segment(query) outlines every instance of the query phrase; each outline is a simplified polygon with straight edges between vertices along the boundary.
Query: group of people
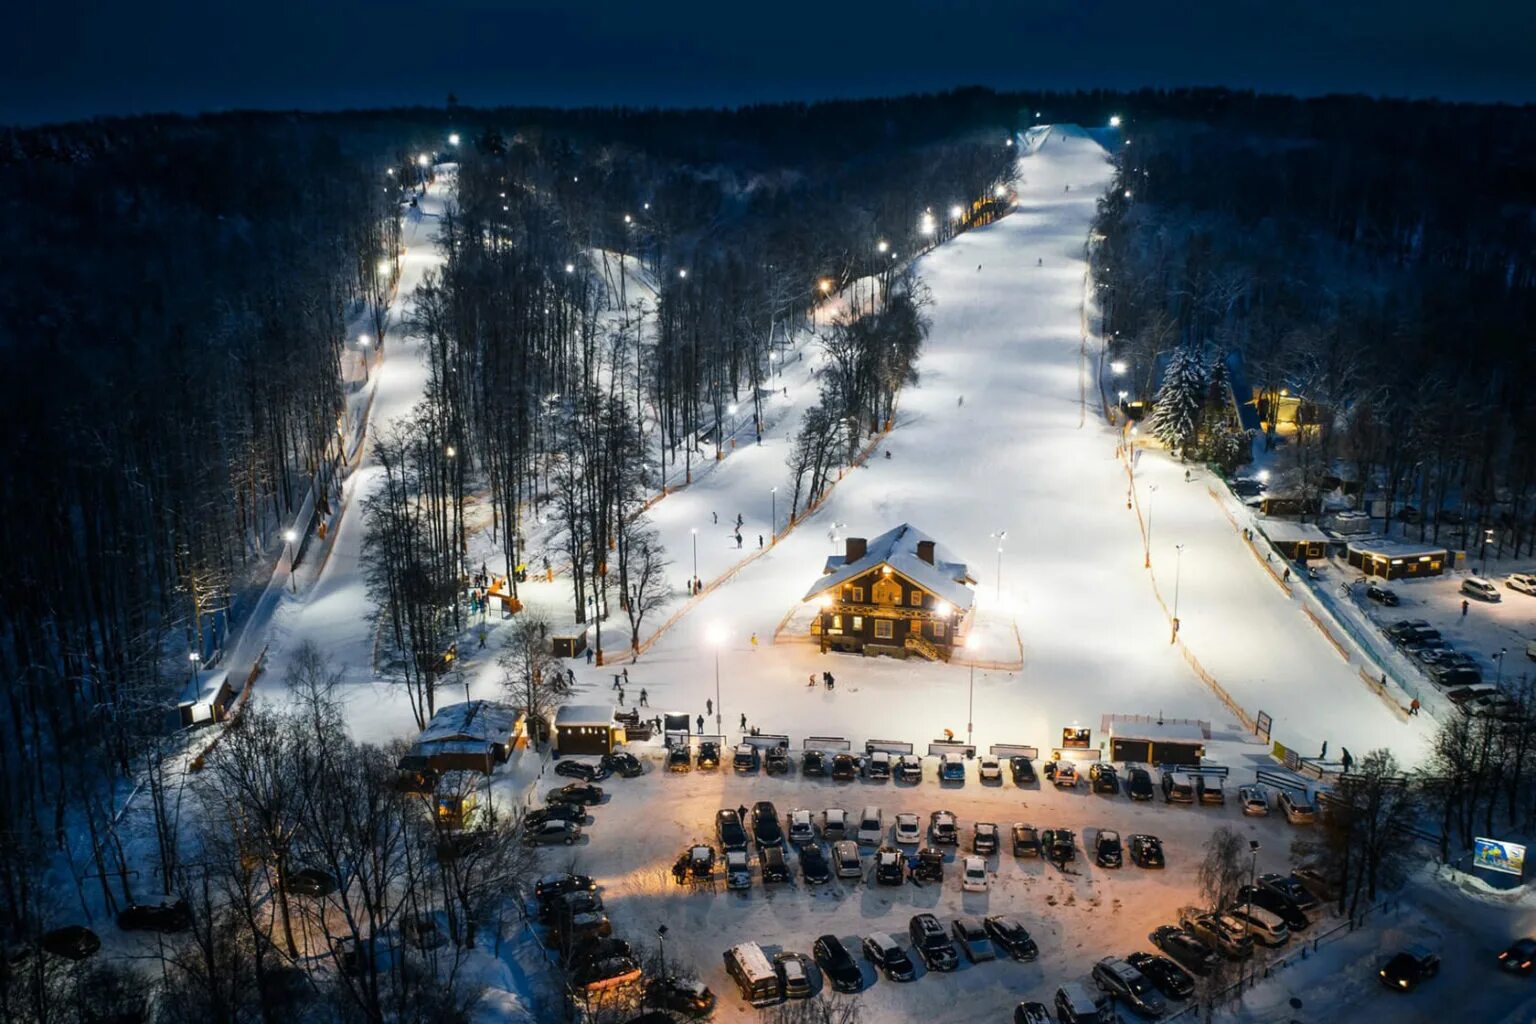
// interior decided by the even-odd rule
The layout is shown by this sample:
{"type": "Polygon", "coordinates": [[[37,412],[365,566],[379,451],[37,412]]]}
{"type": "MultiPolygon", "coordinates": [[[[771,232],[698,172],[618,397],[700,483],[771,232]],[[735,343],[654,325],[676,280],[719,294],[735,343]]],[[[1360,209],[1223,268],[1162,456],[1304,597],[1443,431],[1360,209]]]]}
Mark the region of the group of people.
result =
{"type": "MultiPolygon", "coordinates": [[[[829,691],[835,689],[835,678],[830,672],[824,671],[822,674],[822,682],[825,689],[829,691]]],[[[816,686],[816,679],[814,673],[808,676],[808,688],[816,686]]]]}

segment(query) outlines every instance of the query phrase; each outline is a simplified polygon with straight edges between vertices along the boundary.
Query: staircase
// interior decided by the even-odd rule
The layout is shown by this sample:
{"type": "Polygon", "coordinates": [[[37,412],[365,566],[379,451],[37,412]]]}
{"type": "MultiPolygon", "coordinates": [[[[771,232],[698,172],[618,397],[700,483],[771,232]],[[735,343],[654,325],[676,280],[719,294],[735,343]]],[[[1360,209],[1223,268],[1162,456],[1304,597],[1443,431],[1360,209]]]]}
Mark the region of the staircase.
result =
{"type": "Polygon", "coordinates": [[[909,634],[904,640],[904,646],[907,651],[917,653],[931,661],[947,660],[942,652],[934,645],[925,638],[919,635],[909,634]]]}

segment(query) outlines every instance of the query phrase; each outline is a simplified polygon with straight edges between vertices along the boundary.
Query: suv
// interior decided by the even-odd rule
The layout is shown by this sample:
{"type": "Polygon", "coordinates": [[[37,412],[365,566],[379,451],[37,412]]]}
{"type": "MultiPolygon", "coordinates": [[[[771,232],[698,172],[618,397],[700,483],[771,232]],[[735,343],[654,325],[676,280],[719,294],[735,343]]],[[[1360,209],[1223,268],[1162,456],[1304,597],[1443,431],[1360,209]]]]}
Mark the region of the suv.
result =
{"type": "Polygon", "coordinates": [[[1016,821],[1011,827],[1012,853],[1014,857],[1023,857],[1028,856],[1039,857],[1042,851],[1039,831],[1032,825],[1016,821]]]}
{"type": "Polygon", "coordinates": [[[785,853],[782,846],[769,846],[760,849],[759,854],[762,880],[765,885],[771,883],[783,883],[790,881],[790,872],[785,859],[785,853]]]}
{"type": "Polygon", "coordinates": [[[1243,903],[1234,904],[1224,913],[1245,928],[1247,933],[1263,946],[1276,947],[1285,945],[1290,937],[1289,930],[1284,920],[1278,915],[1254,903],[1243,903]]]}
{"type": "Polygon", "coordinates": [[[1398,953],[1384,964],[1379,971],[1379,976],[1384,986],[1404,992],[1438,973],[1440,958],[1422,947],[1411,946],[1398,953]]]}
{"type": "Polygon", "coordinates": [[[812,984],[810,976],[811,963],[803,954],[790,951],[782,951],[773,957],[774,968],[778,975],[783,995],[786,999],[800,999],[809,998],[812,994],[812,984]]]}
{"type": "Polygon", "coordinates": [[[847,838],[847,811],[841,808],[829,807],[824,810],[822,833],[825,840],[829,842],[835,842],[847,838]]]}
{"type": "MultiPolygon", "coordinates": [[[[749,860],[745,849],[732,849],[727,851],[725,861],[725,868],[727,888],[733,890],[745,890],[751,887],[751,874],[749,860]]],[[[765,870],[764,883],[768,881],[765,870]]]]}
{"type": "Polygon", "coordinates": [[[737,850],[746,850],[748,846],[748,838],[737,811],[730,809],[722,809],[717,812],[716,821],[717,838],[725,851],[737,850]]]}
{"type": "Polygon", "coordinates": [[[1198,913],[1191,915],[1181,913],[1180,924],[1185,930],[1233,959],[1243,959],[1252,955],[1254,940],[1248,933],[1247,925],[1229,915],[1217,913],[1198,913]]]}
{"type": "Polygon", "coordinates": [[[1148,937],[1156,947],[1182,966],[1195,974],[1205,976],[1220,967],[1220,958],[1204,941],[1182,928],[1166,924],[1154,930],[1148,937]]]}
{"type": "Polygon", "coordinates": [[[669,749],[666,759],[666,767],[669,772],[690,772],[692,767],[689,748],[685,745],[678,745],[669,749]]]}
{"type": "Polygon", "coordinates": [[[1502,601],[1502,596],[1491,581],[1473,576],[1462,581],[1460,588],[1462,594],[1487,602],[1496,603],[1502,601]]]}
{"type": "Polygon", "coordinates": [[[1000,761],[996,756],[986,755],[978,758],[978,776],[981,782],[993,782],[1002,783],[1002,770],[1000,761]]]}
{"type": "Polygon", "coordinates": [[[1196,793],[1198,801],[1203,804],[1210,804],[1225,805],[1225,796],[1222,782],[1219,777],[1201,775],[1196,777],[1196,793]]]}
{"type": "Polygon", "coordinates": [[[814,960],[831,982],[834,990],[845,993],[857,993],[862,986],[862,974],[852,955],[842,941],[836,935],[826,934],[819,937],[813,945],[814,960]]]}
{"type": "Polygon", "coordinates": [[[954,939],[965,953],[969,962],[974,963],[996,959],[996,953],[989,935],[980,922],[968,917],[960,917],[953,921],[951,930],[954,939]]]}
{"type": "Polygon", "coordinates": [[[758,847],[783,846],[784,837],[775,806],[770,801],[761,801],[753,805],[751,813],[754,836],[758,847]]]}
{"type": "Polygon", "coordinates": [[[700,769],[713,769],[719,767],[720,755],[718,743],[711,741],[701,741],[698,748],[696,759],[696,766],[700,769]]]}
{"type": "Polygon", "coordinates": [[[965,763],[963,755],[957,752],[946,752],[940,758],[939,777],[941,782],[958,782],[962,784],[965,782],[965,763]]]}
{"type": "Polygon", "coordinates": [[[1129,1004],[1141,1013],[1154,1017],[1162,1016],[1167,1011],[1167,1003],[1163,997],[1141,972],[1124,960],[1114,957],[1104,957],[1095,964],[1092,970],[1092,978],[1100,989],[1129,1004]]]}
{"type": "Polygon", "coordinates": [[[973,824],[973,840],[972,844],[973,852],[977,854],[989,855],[997,852],[999,830],[996,824],[988,822],[978,822],[973,824]]]}
{"type": "Polygon", "coordinates": [[[760,766],[760,755],[757,748],[749,744],[741,744],[735,748],[733,756],[733,769],[739,773],[749,773],[756,772],[760,766]]]}
{"type": "Polygon", "coordinates": [[[1119,793],[1119,782],[1117,772],[1113,764],[1106,762],[1098,762],[1090,766],[1089,773],[1092,792],[1113,795],[1119,793]]]}
{"type": "Polygon", "coordinates": [[[882,781],[889,780],[892,774],[892,758],[890,753],[885,751],[874,751],[868,754],[863,767],[864,775],[867,779],[882,781]]]}
{"type": "Polygon", "coordinates": [[[891,846],[882,845],[877,851],[875,857],[875,880],[877,884],[897,886],[904,884],[906,880],[906,860],[902,852],[891,846]]]}
{"type": "Polygon", "coordinates": [[[1512,573],[1506,579],[1505,584],[1507,588],[1530,595],[1536,595],[1536,574],[1526,573],[1512,573]]]}
{"type": "Polygon", "coordinates": [[[1282,811],[1288,822],[1294,825],[1313,824],[1316,816],[1314,807],[1304,796],[1300,796],[1282,788],[1276,795],[1276,805],[1282,811]]]}
{"type": "Polygon", "coordinates": [[[1243,885],[1238,889],[1236,901],[1234,905],[1236,909],[1243,909],[1250,904],[1256,908],[1260,908],[1279,918],[1291,932],[1295,932],[1307,928],[1310,923],[1308,916],[1293,900],[1279,891],[1264,885],[1243,885]]]}
{"type": "Polygon", "coordinates": [[[853,781],[858,775],[858,762],[852,754],[845,752],[840,752],[833,755],[830,774],[832,779],[836,781],[853,781]]]}
{"type": "Polygon", "coordinates": [[[1056,991],[1055,1004],[1058,1021],[1062,1024],[1098,1024],[1106,1019],[1100,1000],[1095,1000],[1081,984],[1073,982],[1062,986],[1056,991]]]}
{"type": "Polygon", "coordinates": [[[1033,784],[1037,782],[1037,778],[1031,758],[1020,755],[1009,758],[1009,766],[1013,781],[1017,785],[1033,784]]]}
{"type": "Polygon", "coordinates": [[[836,875],[840,878],[861,878],[863,874],[863,869],[859,850],[857,844],[850,840],[841,840],[833,843],[832,852],[836,875]]]}
{"type": "Polygon", "coordinates": [[[803,775],[810,776],[825,776],[827,772],[826,756],[821,750],[806,750],[802,756],[801,770],[803,775]]]}
{"type": "Polygon", "coordinates": [[[1058,788],[1076,787],[1079,781],[1079,777],[1075,763],[1068,761],[1062,761],[1056,763],[1051,775],[1054,783],[1058,788]]]}
{"type": "Polygon", "coordinates": [[[1126,796],[1135,801],[1148,801],[1154,798],[1154,789],[1151,774],[1145,767],[1128,767],[1125,788],[1126,796]]]}
{"type": "Polygon", "coordinates": [[[1258,876],[1257,882],[1260,887],[1266,888],[1287,899],[1303,913],[1308,915],[1321,908],[1321,901],[1303,885],[1299,879],[1274,873],[1266,873],[1258,876]]]}
{"type": "Polygon", "coordinates": [[[821,846],[815,843],[806,843],[799,847],[802,876],[808,884],[820,884],[829,882],[832,876],[826,855],[821,846]]]}
{"type": "Polygon", "coordinates": [[[780,746],[776,746],[769,749],[766,754],[764,766],[767,774],[788,774],[790,766],[790,761],[787,748],[780,746]]]}
{"type": "Polygon", "coordinates": [[[1023,961],[1034,961],[1038,955],[1038,946],[1023,925],[1014,917],[1003,915],[991,915],[984,919],[983,925],[994,944],[1016,960],[1023,961]]]}
{"type": "Polygon", "coordinates": [[[171,896],[144,897],[120,911],[117,916],[118,927],[123,930],[151,930],[164,933],[183,931],[192,926],[191,912],[185,901],[171,896]]]}
{"type": "Polygon", "coordinates": [[[1064,864],[1075,859],[1076,854],[1074,833],[1068,829],[1046,829],[1041,835],[1042,848],[1047,858],[1058,865],[1064,864]]]}
{"type": "Polygon", "coordinates": [[[906,952],[887,932],[874,932],[863,938],[862,947],[865,958],[882,972],[889,980],[901,982],[915,980],[915,968],[906,952]]]}
{"type": "Polygon", "coordinates": [[[897,781],[907,783],[921,783],[923,775],[922,759],[916,755],[906,754],[899,757],[894,768],[894,774],[897,781]]]}
{"type": "Polygon", "coordinates": [[[1267,790],[1261,785],[1255,784],[1238,787],[1238,801],[1245,816],[1267,816],[1269,811],[1267,790]]]}
{"type": "Polygon", "coordinates": [[[912,916],[909,925],[909,933],[913,946],[929,970],[946,972],[955,970],[958,965],[958,957],[954,947],[937,918],[931,912],[912,916]]]}
{"type": "Polygon", "coordinates": [[[1165,857],[1160,839],[1154,835],[1138,833],[1130,836],[1129,841],[1131,860],[1138,866],[1144,868],[1165,868],[1165,857]]]}
{"type": "Polygon", "coordinates": [[[931,812],[929,832],[932,840],[935,844],[958,845],[958,834],[955,814],[947,809],[931,812]]]}
{"type": "Polygon", "coordinates": [[[1365,593],[1368,599],[1389,607],[1397,607],[1400,603],[1398,595],[1392,590],[1376,584],[1368,584],[1365,593]]]}

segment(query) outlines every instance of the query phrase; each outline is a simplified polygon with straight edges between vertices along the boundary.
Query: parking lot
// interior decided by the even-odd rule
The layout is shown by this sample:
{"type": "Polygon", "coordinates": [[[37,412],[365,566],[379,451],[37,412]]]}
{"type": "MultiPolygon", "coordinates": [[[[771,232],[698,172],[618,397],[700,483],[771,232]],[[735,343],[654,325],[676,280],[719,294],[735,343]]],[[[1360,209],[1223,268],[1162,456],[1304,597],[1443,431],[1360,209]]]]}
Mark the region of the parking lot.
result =
{"type": "Polygon", "coordinates": [[[1159,925],[1176,923],[1179,907],[1197,902],[1195,876],[1205,838],[1222,823],[1261,843],[1257,870],[1287,870],[1294,829],[1277,811],[1266,817],[1243,817],[1232,780],[1226,806],[1172,805],[1090,793],[1086,778],[1073,790],[1058,790],[1046,779],[1020,788],[1004,769],[1002,783],[980,783],[972,761],[964,785],[938,783],[936,758],[928,757],[920,784],[804,778],[796,765],[789,775],[737,774],[726,765],[714,771],[666,772],[657,749],[648,752],[644,776],[603,782],[607,794],[578,845],[548,849],[547,866],[592,874],[599,883],[615,934],[646,950],[655,949],[657,925],[667,924],[666,957],[702,979],[719,997],[716,1020],[756,1019],[722,966],[722,953],[733,944],[755,940],[770,954],[790,949],[808,954],[817,936],[835,933],[857,954],[859,940],[873,931],[888,931],[905,947],[910,916],[923,912],[935,913],[947,930],[957,916],[1015,915],[1041,947],[1038,961],[962,964],[953,974],[920,974],[914,983],[901,985],[882,979],[861,959],[865,988],[862,998],[873,1020],[1007,1020],[1021,998],[1050,1002],[1057,984],[1084,980],[1099,957],[1152,949],[1146,935],[1159,925]],[[676,858],[694,841],[715,845],[715,812],[772,800],[783,821],[794,807],[811,809],[819,825],[825,807],[842,807],[854,821],[866,805],[881,808],[889,842],[896,812],[916,812],[925,827],[932,810],[951,810],[959,817],[960,846],[947,847],[944,882],[877,887],[872,878],[873,846],[863,846],[865,877],[806,886],[791,853],[791,882],[763,887],[754,855],[752,887],[744,892],[727,891],[723,877],[713,886],[678,886],[671,872],[676,858]],[[1117,830],[1126,841],[1132,833],[1152,833],[1163,839],[1167,869],[1101,868],[1092,863],[1092,841],[1100,827],[1117,830]],[[1012,857],[1007,828],[1015,821],[1076,832],[1078,857],[1062,871],[1043,859],[1012,857]],[[968,854],[972,824],[995,821],[1002,832],[1001,853],[989,856],[990,891],[962,893],[958,858],[968,854]]]}

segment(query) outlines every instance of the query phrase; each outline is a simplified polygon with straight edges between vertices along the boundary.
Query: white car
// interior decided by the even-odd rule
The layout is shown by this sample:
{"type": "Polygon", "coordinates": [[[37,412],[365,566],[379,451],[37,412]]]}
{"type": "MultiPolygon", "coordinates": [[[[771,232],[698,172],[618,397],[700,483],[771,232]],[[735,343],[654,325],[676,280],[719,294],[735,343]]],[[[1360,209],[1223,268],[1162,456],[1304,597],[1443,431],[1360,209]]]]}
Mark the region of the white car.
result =
{"type": "Polygon", "coordinates": [[[860,844],[878,845],[883,841],[884,837],[883,815],[879,807],[870,806],[863,809],[855,839],[860,844]]]}
{"type": "Polygon", "coordinates": [[[1502,596],[1491,581],[1481,578],[1472,576],[1464,579],[1459,589],[1462,594],[1492,603],[1498,603],[1502,601],[1502,596]]]}
{"type": "Polygon", "coordinates": [[[1269,812],[1268,791],[1261,785],[1256,784],[1239,787],[1238,792],[1238,799],[1244,815],[1253,816],[1266,816],[1269,812]]]}
{"type": "Polygon", "coordinates": [[[999,758],[991,756],[983,756],[978,759],[978,773],[981,781],[995,781],[1000,782],[1002,778],[1002,768],[999,758]]]}
{"type": "Polygon", "coordinates": [[[788,835],[789,841],[796,845],[813,842],[815,838],[814,826],[811,812],[807,809],[795,808],[790,811],[788,835]]]}
{"type": "Polygon", "coordinates": [[[1078,785],[1079,777],[1075,764],[1069,761],[1061,761],[1056,764],[1053,775],[1054,784],[1058,787],[1074,787],[1078,785]]]}
{"type": "Polygon", "coordinates": [[[914,813],[902,812],[895,815],[895,826],[894,830],[895,842],[900,845],[915,845],[921,842],[922,832],[919,816],[914,813]]]}
{"type": "Polygon", "coordinates": [[[1515,590],[1530,595],[1536,596],[1536,574],[1522,573],[1512,573],[1506,579],[1505,584],[1508,589],[1515,590]]]}
{"type": "Polygon", "coordinates": [[[986,892],[988,888],[988,877],[985,860],[979,856],[972,855],[963,858],[961,881],[963,892],[986,892]]]}

